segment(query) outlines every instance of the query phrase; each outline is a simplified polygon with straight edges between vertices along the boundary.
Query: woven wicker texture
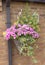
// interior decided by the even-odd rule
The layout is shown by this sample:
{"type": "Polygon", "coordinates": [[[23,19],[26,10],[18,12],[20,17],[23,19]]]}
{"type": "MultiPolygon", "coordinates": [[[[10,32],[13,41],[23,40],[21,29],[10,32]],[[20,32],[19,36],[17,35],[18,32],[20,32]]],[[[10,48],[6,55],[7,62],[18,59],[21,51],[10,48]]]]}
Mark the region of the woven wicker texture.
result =
{"type": "MultiPolygon", "coordinates": [[[[35,50],[37,61],[38,59],[38,63],[34,64],[33,62],[32,64],[32,60],[31,57],[26,57],[19,55],[17,51],[13,42],[12,43],[12,60],[13,64],[11,65],[45,65],[45,4],[41,4],[37,3],[39,4],[35,3],[29,3],[29,5],[32,11],[38,10],[36,11],[39,13],[40,17],[40,23],[39,21],[40,27],[40,40],[39,38],[38,42],[36,42],[39,47],[39,49],[35,50]]],[[[4,40],[3,36],[1,36],[3,31],[6,29],[6,16],[5,3],[3,7],[3,12],[2,13],[3,15],[1,21],[0,19],[1,23],[1,25],[0,23],[1,27],[0,32],[1,30],[0,35],[0,65],[8,65],[8,45],[6,40],[4,40]]],[[[18,13],[20,10],[21,9],[26,6],[26,3],[17,2],[19,3],[15,2],[11,2],[11,8],[10,6],[11,14],[11,19],[12,25],[15,21],[16,22],[17,17],[18,13]]]]}

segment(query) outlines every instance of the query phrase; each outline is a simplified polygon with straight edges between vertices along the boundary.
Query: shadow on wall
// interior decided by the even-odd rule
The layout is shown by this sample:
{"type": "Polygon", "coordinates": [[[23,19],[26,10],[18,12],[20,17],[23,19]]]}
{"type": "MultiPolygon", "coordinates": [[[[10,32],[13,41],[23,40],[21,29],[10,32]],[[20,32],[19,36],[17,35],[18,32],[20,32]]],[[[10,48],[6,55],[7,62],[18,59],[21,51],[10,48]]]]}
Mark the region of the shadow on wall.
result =
{"type": "MultiPolygon", "coordinates": [[[[12,0],[10,1],[22,2],[36,2],[41,3],[45,3],[45,0],[12,0]]],[[[4,2],[6,2],[6,0],[1,0],[4,2]]],[[[7,0],[7,1],[8,1],[9,0],[7,0]]]]}

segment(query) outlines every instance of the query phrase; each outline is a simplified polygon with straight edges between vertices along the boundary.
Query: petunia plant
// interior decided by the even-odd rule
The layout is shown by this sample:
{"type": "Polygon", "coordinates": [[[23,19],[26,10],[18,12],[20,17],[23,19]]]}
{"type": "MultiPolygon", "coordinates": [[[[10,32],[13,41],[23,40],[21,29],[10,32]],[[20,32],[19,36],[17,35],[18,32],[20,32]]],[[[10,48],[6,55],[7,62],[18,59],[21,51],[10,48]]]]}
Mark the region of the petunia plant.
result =
{"type": "MultiPolygon", "coordinates": [[[[22,8],[17,17],[17,20],[14,25],[7,29],[4,33],[4,38],[7,40],[12,39],[16,41],[17,40],[19,42],[17,46],[17,50],[18,49],[20,54],[26,56],[33,56],[34,55],[34,51],[35,47],[33,46],[37,43],[35,42],[38,41],[39,35],[39,17],[38,13],[34,12],[31,13],[31,10],[27,7],[25,8],[22,10],[22,8]]],[[[17,44],[16,42],[15,44],[17,44]]]]}

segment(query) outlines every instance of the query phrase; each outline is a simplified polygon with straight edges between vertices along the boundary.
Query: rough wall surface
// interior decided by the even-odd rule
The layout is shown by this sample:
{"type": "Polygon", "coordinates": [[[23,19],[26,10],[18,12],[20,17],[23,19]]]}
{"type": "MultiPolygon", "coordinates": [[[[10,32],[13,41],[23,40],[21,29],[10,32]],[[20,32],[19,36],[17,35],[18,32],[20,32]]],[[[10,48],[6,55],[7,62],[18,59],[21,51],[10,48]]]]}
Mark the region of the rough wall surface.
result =
{"type": "MultiPolygon", "coordinates": [[[[35,3],[29,3],[29,5],[32,11],[37,10],[38,14],[39,12],[40,18],[40,23],[39,21],[40,27],[40,40],[39,38],[38,42],[36,42],[39,47],[39,49],[35,51],[37,60],[38,60],[38,63],[36,64],[32,63],[32,59],[29,57],[20,56],[17,51],[12,41],[12,60],[13,64],[11,65],[45,65],[45,4],[41,4],[37,3],[39,4],[35,3]]],[[[3,32],[6,28],[6,16],[5,3],[3,6],[3,11],[4,12],[0,13],[0,65],[8,65],[8,44],[6,40],[5,41],[2,35],[3,32]]],[[[17,3],[18,2],[13,3],[15,2],[11,2],[11,8],[10,6],[11,14],[11,19],[12,25],[15,21],[16,23],[16,18],[18,14],[18,13],[20,10],[22,8],[27,4],[19,2],[17,3]]]]}
{"type": "Polygon", "coordinates": [[[8,47],[6,39],[5,41],[3,37],[3,32],[6,28],[5,21],[3,21],[3,17],[4,19],[5,18],[5,14],[4,17],[3,16],[4,12],[3,14],[2,5],[2,0],[0,0],[0,65],[8,65],[8,47]]]}

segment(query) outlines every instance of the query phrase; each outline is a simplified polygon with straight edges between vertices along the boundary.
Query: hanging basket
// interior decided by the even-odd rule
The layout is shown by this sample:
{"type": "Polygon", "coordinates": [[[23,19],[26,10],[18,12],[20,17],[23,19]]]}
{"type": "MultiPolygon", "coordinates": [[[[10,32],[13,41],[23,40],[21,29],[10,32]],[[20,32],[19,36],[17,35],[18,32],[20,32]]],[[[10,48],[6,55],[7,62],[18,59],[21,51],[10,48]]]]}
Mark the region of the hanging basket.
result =
{"type": "Polygon", "coordinates": [[[20,40],[13,40],[16,47],[18,51],[19,52],[20,52],[21,44],[19,41],[20,40]]]}
{"type": "MultiPolygon", "coordinates": [[[[9,28],[4,32],[4,36],[6,40],[13,39],[14,41],[14,43],[16,47],[19,52],[19,54],[27,56],[25,55],[30,56],[31,56],[35,53],[33,53],[34,49],[34,45],[38,38],[39,38],[39,33],[38,35],[39,29],[39,25],[38,27],[39,20],[39,16],[36,12],[32,13],[31,12],[28,6],[25,6],[27,7],[23,9],[25,10],[20,9],[22,10],[19,12],[17,17],[17,21],[14,25],[9,28]]],[[[27,5],[28,5],[28,4],[27,3],[27,5]]]]}

